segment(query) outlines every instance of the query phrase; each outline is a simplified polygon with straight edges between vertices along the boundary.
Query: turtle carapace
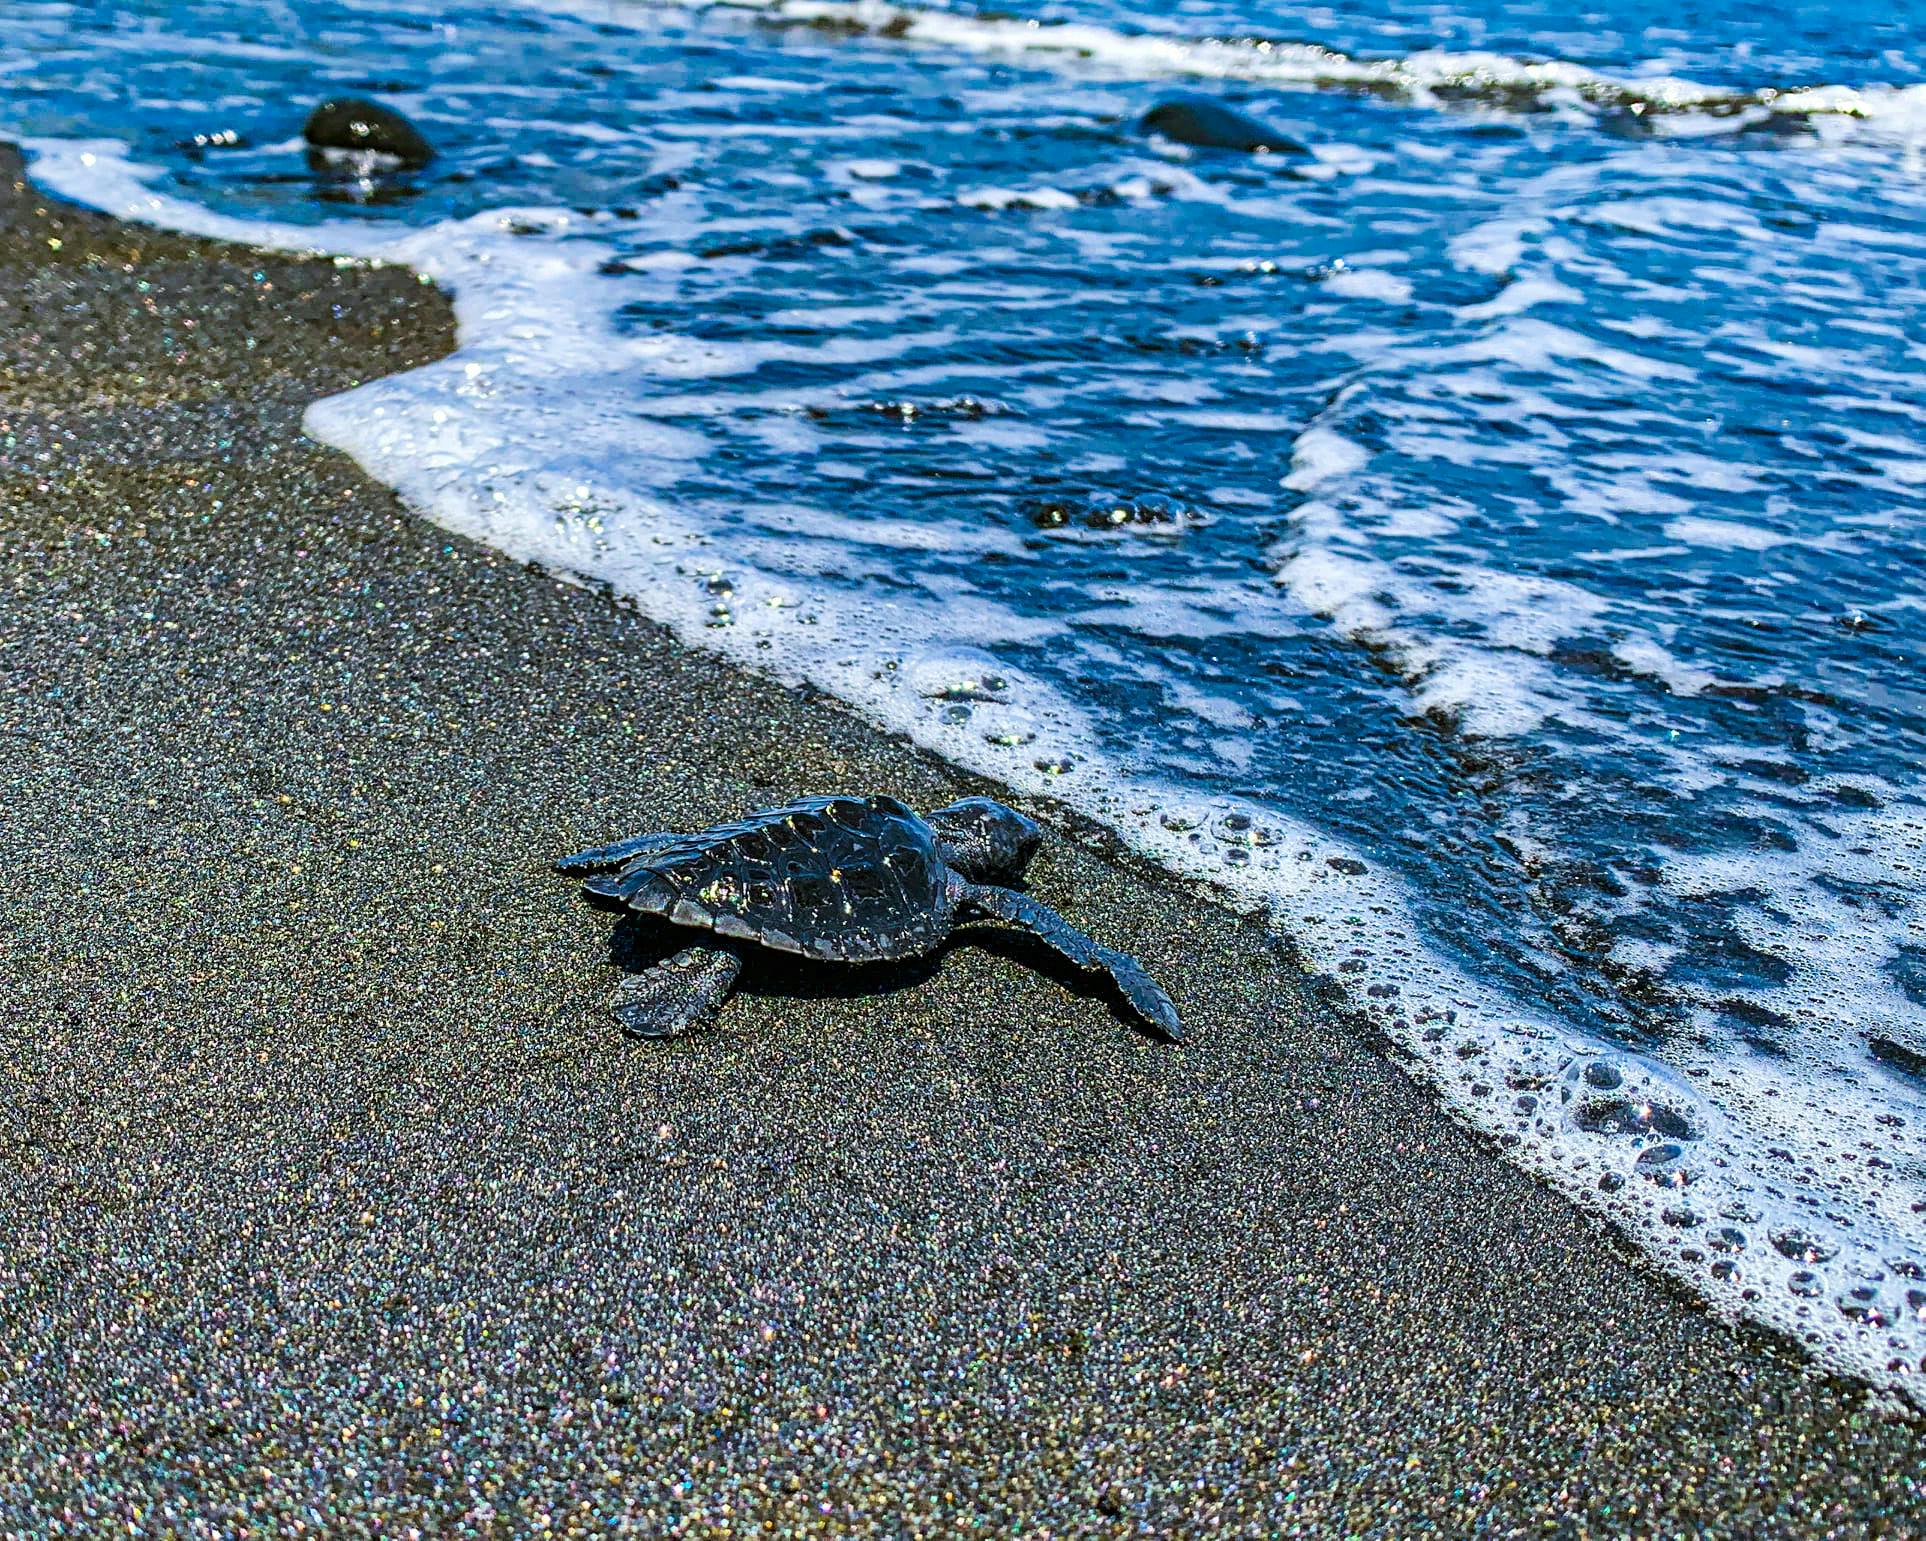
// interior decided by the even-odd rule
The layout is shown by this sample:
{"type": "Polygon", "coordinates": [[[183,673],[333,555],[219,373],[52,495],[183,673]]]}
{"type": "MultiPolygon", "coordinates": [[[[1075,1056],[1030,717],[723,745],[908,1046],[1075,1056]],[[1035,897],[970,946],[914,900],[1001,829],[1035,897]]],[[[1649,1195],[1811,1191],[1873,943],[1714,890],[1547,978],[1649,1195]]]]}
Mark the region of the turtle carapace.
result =
{"type": "Polygon", "coordinates": [[[675,1037],[714,1014],[736,984],[745,943],[839,964],[916,958],[937,949],[960,921],[986,915],[1028,930],[1073,964],[1109,975],[1136,1020],[1172,1042],[1182,1037],[1172,1001],[1135,959],[1097,943],[1033,897],[1004,885],[1019,878],[1041,839],[1036,823],[987,798],[969,797],[922,817],[892,797],[813,797],[690,834],[645,834],[579,853],[557,863],[559,872],[583,876],[586,894],[708,936],[650,969],[624,978],[612,1005],[625,1029],[641,1037],[675,1037]]]}

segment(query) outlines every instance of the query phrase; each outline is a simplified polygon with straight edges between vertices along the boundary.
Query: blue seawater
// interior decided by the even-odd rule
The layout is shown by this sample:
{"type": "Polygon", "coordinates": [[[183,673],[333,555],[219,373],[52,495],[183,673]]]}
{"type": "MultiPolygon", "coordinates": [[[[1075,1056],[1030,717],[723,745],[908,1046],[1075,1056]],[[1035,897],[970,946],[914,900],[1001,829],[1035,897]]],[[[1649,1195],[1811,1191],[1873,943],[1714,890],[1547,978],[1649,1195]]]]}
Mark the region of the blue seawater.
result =
{"type": "Polygon", "coordinates": [[[838,693],[874,718],[1016,788],[1088,812],[1173,869],[1271,917],[1309,964],[1345,983],[1448,1104],[1719,1304],[1789,1331],[1830,1362],[1900,1389],[1926,1381],[1926,558],[1926,3],[1603,0],[1581,18],[1544,0],[1374,0],[1343,7],[1067,0],[1011,13],[832,1],[483,3],[3,4],[0,117],[49,185],[127,216],[275,245],[409,261],[456,291],[463,345],[450,361],[316,405],[308,421],[441,523],[622,590],[696,644],[838,693]],[[352,91],[406,110],[441,150],[426,172],[398,182],[317,178],[297,138],[308,104],[352,91]],[[1253,156],[1175,146],[1141,130],[1145,110],[1177,91],[1206,92],[1280,126],[1310,154],[1253,156]]]}

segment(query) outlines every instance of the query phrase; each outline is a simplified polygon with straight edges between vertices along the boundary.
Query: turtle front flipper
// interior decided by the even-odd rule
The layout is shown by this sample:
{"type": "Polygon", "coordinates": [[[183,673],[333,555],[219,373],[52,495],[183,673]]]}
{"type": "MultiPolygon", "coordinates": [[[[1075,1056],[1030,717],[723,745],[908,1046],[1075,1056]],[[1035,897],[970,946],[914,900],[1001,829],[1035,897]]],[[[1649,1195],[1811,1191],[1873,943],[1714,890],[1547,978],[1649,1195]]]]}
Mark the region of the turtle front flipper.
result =
{"type": "Polygon", "coordinates": [[[651,1040],[682,1036],[712,1017],[730,993],[742,965],[733,953],[712,948],[690,947],[644,971],[624,977],[611,998],[611,1012],[629,1035],[651,1040]]]}
{"type": "Polygon", "coordinates": [[[564,857],[555,863],[556,871],[568,875],[584,875],[614,870],[635,857],[668,848],[687,837],[668,833],[656,833],[636,836],[564,857]]]}
{"type": "Polygon", "coordinates": [[[1174,1003],[1136,959],[1096,942],[1038,900],[1013,890],[985,885],[968,885],[961,894],[963,902],[1031,932],[1078,968],[1108,973],[1134,1014],[1145,1025],[1171,1042],[1182,1042],[1183,1031],[1174,1003]]]}

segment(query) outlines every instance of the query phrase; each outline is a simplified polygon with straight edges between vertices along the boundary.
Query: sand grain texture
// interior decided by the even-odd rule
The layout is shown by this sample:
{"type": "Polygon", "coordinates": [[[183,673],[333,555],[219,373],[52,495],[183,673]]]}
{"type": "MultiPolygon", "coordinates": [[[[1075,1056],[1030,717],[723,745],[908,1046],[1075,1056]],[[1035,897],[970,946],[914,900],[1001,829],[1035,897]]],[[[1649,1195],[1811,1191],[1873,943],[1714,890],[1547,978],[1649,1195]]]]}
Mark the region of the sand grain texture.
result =
{"type": "Polygon", "coordinates": [[[0,1116],[0,1533],[37,1536],[542,1533],[1004,1535],[1902,1535],[1926,1525],[1921,1433],[1761,1335],[1717,1323],[1457,1127],[1280,963],[1261,932],[1054,838],[1036,865],[1035,890],[1104,939],[1139,952],[1173,988],[1195,1046],[1163,1049],[1010,950],[957,947],[933,966],[881,975],[773,974],[698,1039],[633,1045],[605,1017],[609,919],[583,907],[545,859],[644,825],[692,826],[807,790],[887,790],[927,807],[966,784],[841,714],[682,650],[634,614],[431,528],[298,428],[306,401],[447,349],[449,308],[410,274],[294,262],[115,225],[38,197],[9,160],[0,175],[0,1116]]]}

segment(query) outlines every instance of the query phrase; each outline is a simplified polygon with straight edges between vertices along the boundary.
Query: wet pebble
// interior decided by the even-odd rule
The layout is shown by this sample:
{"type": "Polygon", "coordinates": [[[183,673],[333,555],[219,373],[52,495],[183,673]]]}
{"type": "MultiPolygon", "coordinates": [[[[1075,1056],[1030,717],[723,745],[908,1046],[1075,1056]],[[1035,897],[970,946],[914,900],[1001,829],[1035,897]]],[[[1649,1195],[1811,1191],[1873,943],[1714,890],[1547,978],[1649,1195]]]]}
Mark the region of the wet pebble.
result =
{"type": "Polygon", "coordinates": [[[303,127],[303,137],[310,147],[310,163],[318,170],[347,171],[357,175],[378,174],[385,171],[420,169],[432,160],[436,152],[411,121],[393,109],[363,98],[341,98],[324,101],[311,112],[303,127]]]}
{"type": "Polygon", "coordinates": [[[1306,147],[1289,135],[1224,102],[1198,94],[1186,93],[1160,100],[1140,121],[1144,130],[1185,146],[1260,154],[1308,155],[1306,147]]]}

